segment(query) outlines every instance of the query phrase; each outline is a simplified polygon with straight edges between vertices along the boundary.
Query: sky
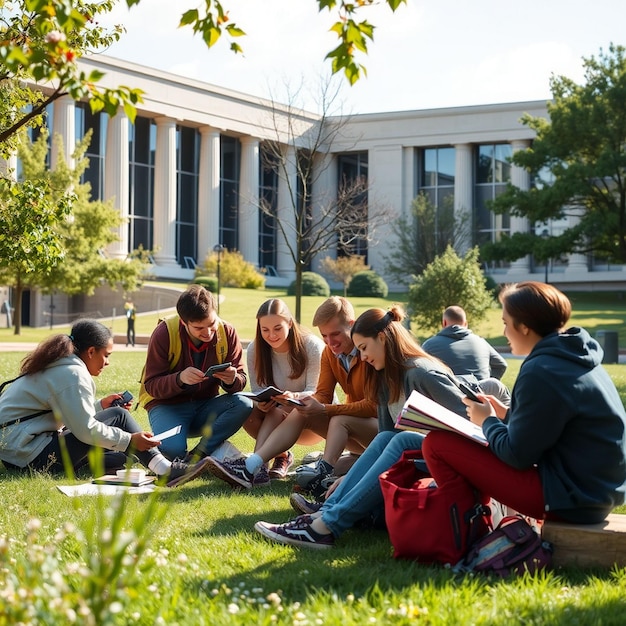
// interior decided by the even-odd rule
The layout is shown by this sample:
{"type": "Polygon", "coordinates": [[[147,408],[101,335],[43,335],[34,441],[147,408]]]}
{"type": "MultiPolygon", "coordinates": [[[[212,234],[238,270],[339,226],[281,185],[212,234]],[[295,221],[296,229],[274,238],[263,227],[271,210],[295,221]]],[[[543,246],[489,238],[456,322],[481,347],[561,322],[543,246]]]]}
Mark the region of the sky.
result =
{"type": "MultiPolygon", "coordinates": [[[[626,45],[626,0],[528,0],[510,3],[499,0],[409,0],[394,13],[384,4],[362,12],[377,28],[367,56],[360,59],[367,68],[367,76],[350,88],[346,80],[339,81],[342,113],[362,113],[410,110],[550,99],[550,76],[566,76],[580,83],[584,82],[583,60],[608,50],[610,43],[626,45]]],[[[336,16],[325,11],[319,14],[315,0],[223,0],[232,20],[248,34],[238,40],[245,54],[235,56],[224,39],[210,49],[189,28],[177,28],[182,13],[203,3],[199,0],[144,0],[129,10],[121,0],[112,14],[100,22],[123,24],[127,31],[120,41],[106,51],[107,55],[262,98],[279,100],[303,82],[306,87],[303,104],[311,111],[316,110],[315,96],[321,78],[330,74],[330,63],[323,58],[336,44],[334,34],[328,32],[336,16]]]]}

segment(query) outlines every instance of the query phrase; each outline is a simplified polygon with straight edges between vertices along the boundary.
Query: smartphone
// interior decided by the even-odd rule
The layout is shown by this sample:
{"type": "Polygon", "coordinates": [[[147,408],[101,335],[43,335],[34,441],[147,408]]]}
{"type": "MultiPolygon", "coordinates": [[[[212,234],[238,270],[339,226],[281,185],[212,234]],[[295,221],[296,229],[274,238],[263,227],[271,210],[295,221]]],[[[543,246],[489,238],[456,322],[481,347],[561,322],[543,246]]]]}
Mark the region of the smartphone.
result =
{"type": "Polygon", "coordinates": [[[458,383],[458,387],[465,395],[467,397],[471,400],[479,403],[482,401],[478,397],[473,389],[465,382],[459,381],[458,383]]]}
{"type": "Polygon", "coordinates": [[[131,393],[127,390],[120,395],[123,396],[119,399],[114,400],[111,404],[111,406],[124,406],[128,404],[132,401],[133,397],[132,393],[131,393]]]}
{"type": "Polygon", "coordinates": [[[220,364],[211,366],[204,372],[205,377],[209,377],[213,375],[215,372],[222,371],[226,369],[232,365],[232,363],[230,362],[220,364]]]}
{"type": "Polygon", "coordinates": [[[303,402],[301,400],[294,398],[287,398],[286,401],[289,405],[290,404],[297,406],[305,406],[303,402]]]}
{"type": "MultiPolygon", "coordinates": [[[[457,387],[462,393],[471,400],[477,402],[481,402],[481,400],[477,397],[476,392],[471,386],[464,381],[459,379],[454,376],[447,376],[457,387]]],[[[481,392],[479,388],[478,390],[479,394],[481,392]]]]}

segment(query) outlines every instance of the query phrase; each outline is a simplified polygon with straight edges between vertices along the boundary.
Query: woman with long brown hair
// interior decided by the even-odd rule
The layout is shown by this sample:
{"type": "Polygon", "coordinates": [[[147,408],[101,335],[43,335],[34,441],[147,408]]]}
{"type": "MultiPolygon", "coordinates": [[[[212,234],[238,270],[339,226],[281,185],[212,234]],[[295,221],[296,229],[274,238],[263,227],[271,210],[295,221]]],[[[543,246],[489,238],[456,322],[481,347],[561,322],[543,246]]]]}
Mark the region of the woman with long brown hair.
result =
{"type": "MultiPolygon", "coordinates": [[[[314,393],[319,378],[321,354],[324,348],[324,342],[296,322],[285,302],[279,299],[269,299],[262,304],[256,313],[257,323],[255,340],[247,347],[247,366],[252,391],[257,392],[266,387],[273,386],[287,394],[265,402],[256,402],[249,419],[244,423],[244,428],[256,441],[255,450],[261,447],[271,433],[285,418],[290,406],[284,402],[287,397],[297,399],[314,393]]],[[[265,464],[255,477],[255,485],[267,484],[271,478],[284,478],[293,462],[293,454],[288,450],[275,457],[269,472],[265,464]]],[[[321,439],[317,434],[304,429],[297,442],[304,445],[312,445],[321,439]]]]}

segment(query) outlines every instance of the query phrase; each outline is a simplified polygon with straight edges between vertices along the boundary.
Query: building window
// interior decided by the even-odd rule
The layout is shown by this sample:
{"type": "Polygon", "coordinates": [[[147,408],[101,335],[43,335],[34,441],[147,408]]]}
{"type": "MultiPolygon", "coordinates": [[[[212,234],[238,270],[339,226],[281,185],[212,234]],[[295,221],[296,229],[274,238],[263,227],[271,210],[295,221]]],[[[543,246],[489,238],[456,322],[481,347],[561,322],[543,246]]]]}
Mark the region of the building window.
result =
{"type": "Polygon", "coordinates": [[[241,147],[238,138],[221,135],[220,142],[220,155],[221,159],[220,174],[220,212],[219,243],[229,250],[238,250],[238,224],[240,164],[241,147]]]}
{"type": "Polygon", "coordinates": [[[455,149],[451,147],[443,148],[429,148],[421,150],[417,158],[419,168],[417,192],[421,192],[425,194],[433,205],[439,207],[451,202],[453,203],[455,178],[455,149]]]}
{"type": "Polygon", "coordinates": [[[201,263],[207,254],[207,250],[197,251],[198,200],[199,160],[199,147],[200,143],[198,130],[191,128],[178,126],[176,132],[177,192],[176,232],[176,257],[179,264],[183,267],[188,267],[194,263],[201,263]],[[198,252],[203,257],[198,258],[198,252]]]}
{"type": "Polygon", "coordinates": [[[151,250],[153,245],[155,152],[156,148],[156,125],[151,119],[137,116],[134,124],[129,125],[129,184],[130,190],[129,213],[130,217],[129,230],[130,249],[134,250],[141,246],[145,249],[151,250]]]}
{"type": "Polygon", "coordinates": [[[75,105],[75,134],[76,142],[82,141],[88,131],[92,131],[90,142],[84,155],[89,161],[89,165],[81,177],[81,183],[89,183],[91,187],[91,198],[96,201],[105,199],[104,186],[105,158],[108,117],[104,112],[92,113],[89,104],[80,102],[75,105]]]}
{"type": "Polygon", "coordinates": [[[261,143],[259,152],[260,168],[260,180],[259,197],[263,206],[266,210],[259,210],[259,250],[258,263],[259,267],[264,268],[270,273],[276,269],[277,261],[277,238],[276,217],[278,205],[279,166],[277,157],[271,147],[261,143]]]}
{"type": "MultiPolygon", "coordinates": [[[[338,156],[338,197],[341,197],[341,189],[350,187],[354,183],[362,183],[362,190],[357,195],[351,199],[352,204],[367,207],[368,154],[365,150],[364,152],[342,154],[338,156]]],[[[337,246],[337,256],[362,255],[367,264],[368,246],[367,239],[362,237],[354,239],[350,244],[337,246]]]]}
{"type": "MultiPolygon", "coordinates": [[[[499,241],[504,233],[510,234],[510,214],[507,212],[503,214],[495,214],[488,207],[488,203],[504,192],[511,176],[511,167],[512,147],[508,144],[489,144],[476,146],[474,201],[475,207],[474,221],[477,244],[499,241]]],[[[497,267],[507,267],[508,263],[500,262],[497,267]]]]}

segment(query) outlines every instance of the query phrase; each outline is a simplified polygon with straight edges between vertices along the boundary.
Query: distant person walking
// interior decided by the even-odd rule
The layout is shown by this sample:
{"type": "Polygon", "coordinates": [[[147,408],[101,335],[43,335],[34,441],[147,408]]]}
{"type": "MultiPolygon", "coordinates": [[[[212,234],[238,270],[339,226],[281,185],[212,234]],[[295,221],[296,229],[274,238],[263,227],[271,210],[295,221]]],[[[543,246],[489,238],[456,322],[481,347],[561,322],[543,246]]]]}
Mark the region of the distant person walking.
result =
{"type": "Polygon", "coordinates": [[[125,304],[126,317],[127,321],[127,337],[126,345],[127,347],[130,343],[134,348],[135,344],[135,323],[136,311],[134,303],[131,301],[127,301],[125,304]]]}

